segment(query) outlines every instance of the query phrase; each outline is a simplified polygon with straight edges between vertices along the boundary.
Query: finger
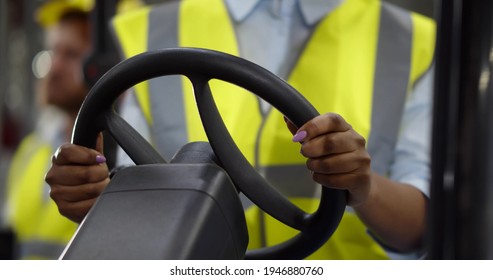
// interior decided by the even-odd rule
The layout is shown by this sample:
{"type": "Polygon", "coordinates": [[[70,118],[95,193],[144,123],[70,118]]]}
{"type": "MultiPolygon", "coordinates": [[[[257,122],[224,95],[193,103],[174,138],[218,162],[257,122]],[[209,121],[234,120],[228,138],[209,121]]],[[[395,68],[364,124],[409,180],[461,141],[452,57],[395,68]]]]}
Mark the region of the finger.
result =
{"type": "Polygon", "coordinates": [[[351,129],[351,127],[340,115],[333,113],[328,113],[316,117],[311,120],[298,129],[296,134],[292,137],[294,142],[299,142],[308,141],[323,134],[335,132],[343,132],[351,129]]]}
{"type": "Polygon", "coordinates": [[[58,209],[60,213],[64,216],[77,223],[83,222],[82,221],[89,211],[94,204],[97,198],[93,198],[91,199],[82,201],[74,202],[62,202],[58,204],[58,209]]]}
{"type": "Polygon", "coordinates": [[[52,158],[52,163],[59,165],[90,165],[104,163],[106,160],[104,156],[99,152],[95,150],[73,144],[66,143],[59,147],[55,153],[52,158]]]}
{"type": "Polygon", "coordinates": [[[371,164],[371,160],[370,156],[366,153],[357,151],[350,153],[345,153],[307,160],[306,164],[308,169],[315,173],[328,174],[326,175],[337,174],[342,174],[346,173],[355,172],[359,170],[368,170],[371,164]]]}
{"type": "Polygon", "coordinates": [[[55,185],[51,187],[50,192],[50,197],[58,203],[61,202],[75,202],[87,200],[98,197],[103,191],[109,182],[109,179],[96,183],[82,185],[75,187],[71,186],[55,185]]]}
{"type": "Polygon", "coordinates": [[[365,201],[368,197],[370,192],[371,178],[370,173],[364,172],[357,172],[359,173],[354,173],[338,174],[330,175],[318,173],[312,173],[313,180],[319,183],[326,187],[342,190],[346,190],[349,191],[349,195],[347,198],[347,205],[351,206],[355,206],[360,204],[365,201]]]}
{"type": "Polygon", "coordinates": [[[284,121],[285,121],[288,128],[293,135],[295,134],[298,129],[285,115],[284,117],[284,121]]]}
{"type": "Polygon", "coordinates": [[[59,184],[69,186],[76,186],[84,184],[95,183],[99,182],[107,178],[109,173],[108,169],[106,165],[86,165],[82,166],[68,165],[58,165],[51,168],[46,175],[45,180],[48,184],[53,185],[59,184]]]}
{"type": "Polygon", "coordinates": [[[303,142],[301,152],[305,157],[312,158],[316,158],[333,154],[337,154],[353,152],[359,149],[365,149],[366,141],[363,137],[358,134],[353,130],[346,130],[348,131],[324,134],[303,142]]]}
{"type": "Polygon", "coordinates": [[[351,191],[352,190],[364,186],[368,186],[370,183],[370,177],[366,172],[361,172],[353,173],[353,172],[341,174],[329,174],[317,173],[313,172],[312,175],[313,180],[327,187],[338,189],[342,189],[351,191]]]}
{"type": "Polygon", "coordinates": [[[104,141],[103,134],[101,131],[98,135],[96,145],[96,149],[99,153],[104,154],[104,148],[103,150],[104,145],[104,141]]]}

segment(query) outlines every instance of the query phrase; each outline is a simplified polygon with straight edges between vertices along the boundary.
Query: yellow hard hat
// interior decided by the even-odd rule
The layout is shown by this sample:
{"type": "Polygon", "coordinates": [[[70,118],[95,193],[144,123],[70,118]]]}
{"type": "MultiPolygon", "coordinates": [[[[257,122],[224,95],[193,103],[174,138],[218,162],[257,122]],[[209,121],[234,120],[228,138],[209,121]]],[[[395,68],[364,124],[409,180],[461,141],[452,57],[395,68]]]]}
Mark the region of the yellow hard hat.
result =
{"type": "MultiPolygon", "coordinates": [[[[86,12],[89,12],[93,9],[95,2],[94,0],[50,0],[52,1],[47,1],[37,10],[36,15],[36,20],[44,27],[48,27],[56,23],[65,12],[72,10],[78,10],[86,12]]],[[[138,0],[120,0],[118,3],[117,12],[120,13],[141,7],[143,5],[142,1],[138,0]]]]}
{"type": "Polygon", "coordinates": [[[36,15],[36,20],[44,27],[48,27],[58,22],[61,16],[66,12],[70,10],[80,10],[86,12],[90,12],[94,5],[94,0],[52,0],[46,2],[37,10],[36,15]]]}

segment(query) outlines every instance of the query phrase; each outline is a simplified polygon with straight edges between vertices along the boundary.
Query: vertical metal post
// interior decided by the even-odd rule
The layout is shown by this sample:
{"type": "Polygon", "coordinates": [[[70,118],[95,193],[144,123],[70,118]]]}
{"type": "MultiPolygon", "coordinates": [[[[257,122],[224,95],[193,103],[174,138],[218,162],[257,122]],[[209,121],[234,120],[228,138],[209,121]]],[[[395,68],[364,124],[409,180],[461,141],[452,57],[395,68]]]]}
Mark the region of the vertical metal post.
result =
{"type": "Polygon", "coordinates": [[[455,210],[452,203],[455,180],[455,171],[457,140],[455,133],[458,112],[458,83],[460,75],[460,65],[458,59],[460,50],[461,20],[460,15],[462,0],[438,0],[436,3],[437,33],[435,86],[432,155],[431,203],[428,228],[429,258],[434,259],[450,258],[452,248],[446,244],[453,245],[454,235],[454,216],[455,210]]]}
{"type": "MultiPolygon", "coordinates": [[[[7,171],[7,166],[8,164],[4,145],[3,141],[4,137],[4,119],[5,99],[8,79],[7,62],[7,46],[8,38],[7,40],[8,32],[8,1],[0,1],[0,178],[2,178],[0,188],[0,211],[2,211],[5,200],[5,179],[7,171]]],[[[2,221],[2,217],[0,214],[0,228],[2,228],[4,221],[2,221]]]]}
{"type": "Polygon", "coordinates": [[[86,81],[89,87],[92,87],[102,75],[119,62],[119,58],[116,46],[109,28],[110,19],[115,15],[117,0],[96,0],[94,9],[91,14],[91,19],[93,26],[92,30],[93,48],[91,55],[86,60],[84,64],[84,73],[86,81]]]}
{"type": "Polygon", "coordinates": [[[36,97],[35,80],[32,70],[32,60],[36,53],[43,48],[42,44],[43,38],[40,27],[33,18],[38,7],[37,1],[25,0],[23,2],[23,28],[27,34],[33,34],[25,37],[26,51],[24,59],[23,57],[24,69],[25,70],[21,72],[26,76],[22,79],[25,84],[22,87],[26,104],[25,107],[25,112],[24,125],[22,133],[23,135],[33,130],[36,122],[39,107],[36,103],[36,97]]]}
{"type": "Polygon", "coordinates": [[[493,216],[491,203],[493,203],[491,177],[493,160],[491,156],[493,149],[493,140],[491,131],[493,127],[492,100],[493,96],[492,77],[492,64],[493,54],[492,50],[493,26],[493,1],[468,0],[463,2],[462,20],[463,24],[462,49],[460,58],[462,72],[460,83],[460,121],[458,125],[459,138],[462,144],[458,152],[457,172],[459,176],[457,181],[455,197],[457,210],[455,258],[460,259],[493,259],[492,234],[493,216]]]}
{"type": "MultiPolygon", "coordinates": [[[[8,73],[6,68],[7,64],[6,62],[7,60],[7,37],[8,15],[8,1],[0,1],[0,127],[0,139],[3,139],[3,121],[5,93],[7,86],[7,75],[8,73]]],[[[3,146],[0,142],[0,155],[3,154],[3,146]]]]}
{"type": "MultiPolygon", "coordinates": [[[[91,88],[106,72],[120,61],[116,46],[109,28],[109,24],[112,17],[115,15],[117,2],[116,0],[96,0],[91,16],[93,26],[92,30],[93,48],[91,55],[85,60],[83,68],[84,68],[84,77],[89,88],[91,88]]],[[[115,166],[116,156],[116,143],[112,137],[106,132],[103,132],[104,144],[104,149],[107,160],[108,167],[111,169],[115,166]]]]}
{"type": "Polygon", "coordinates": [[[493,2],[478,0],[441,0],[437,8],[438,30],[437,44],[433,141],[431,207],[429,222],[429,257],[433,259],[493,259],[493,249],[491,237],[493,233],[493,192],[492,188],[493,178],[491,174],[493,170],[493,115],[491,111],[493,103],[492,62],[493,2]]]}
{"type": "Polygon", "coordinates": [[[0,260],[14,259],[13,251],[14,253],[14,237],[11,231],[7,228],[6,221],[3,220],[3,213],[2,213],[6,199],[5,176],[7,172],[7,168],[8,164],[6,156],[5,148],[3,145],[4,114],[5,98],[7,88],[8,76],[7,66],[8,66],[7,60],[8,24],[8,1],[1,0],[0,3],[0,142],[0,167],[0,176],[1,180],[0,191],[0,260]]]}

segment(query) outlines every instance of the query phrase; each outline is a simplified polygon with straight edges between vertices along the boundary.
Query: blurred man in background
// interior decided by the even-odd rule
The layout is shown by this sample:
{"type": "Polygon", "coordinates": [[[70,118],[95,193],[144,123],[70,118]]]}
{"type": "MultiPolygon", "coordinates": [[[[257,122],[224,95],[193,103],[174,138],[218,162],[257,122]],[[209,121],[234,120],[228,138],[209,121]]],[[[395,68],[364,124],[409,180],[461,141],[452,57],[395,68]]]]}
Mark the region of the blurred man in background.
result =
{"type": "Polygon", "coordinates": [[[57,259],[77,228],[77,224],[59,214],[57,207],[49,197],[49,188],[44,181],[44,176],[50,165],[51,156],[59,145],[70,140],[71,131],[78,111],[88,91],[84,78],[82,66],[85,58],[91,51],[91,32],[89,16],[91,5],[87,5],[86,1],[50,1],[39,8],[37,16],[38,21],[45,29],[45,41],[48,51],[44,53],[48,58],[50,67],[45,77],[38,81],[36,102],[39,106],[40,113],[35,130],[23,139],[13,158],[7,178],[7,208],[5,212],[6,219],[14,231],[18,245],[15,256],[24,259],[57,259]]]}

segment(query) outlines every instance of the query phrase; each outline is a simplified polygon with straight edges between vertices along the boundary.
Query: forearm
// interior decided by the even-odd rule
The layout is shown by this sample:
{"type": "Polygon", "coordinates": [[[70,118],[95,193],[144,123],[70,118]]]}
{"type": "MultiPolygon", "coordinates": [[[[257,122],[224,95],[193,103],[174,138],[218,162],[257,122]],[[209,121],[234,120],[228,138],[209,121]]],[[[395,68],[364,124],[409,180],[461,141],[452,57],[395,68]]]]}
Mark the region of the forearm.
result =
{"type": "Polygon", "coordinates": [[[426,216],[427,198],[417,189],[409,185],[392,181],[374,173],[372,175],[372,185],[367,199],[362,204],[353,207],[357,214],[375,236],[380,239],[383,243],[395,249],[405,252],[417,249],[422,244],[426,223],[426,216]]]}

